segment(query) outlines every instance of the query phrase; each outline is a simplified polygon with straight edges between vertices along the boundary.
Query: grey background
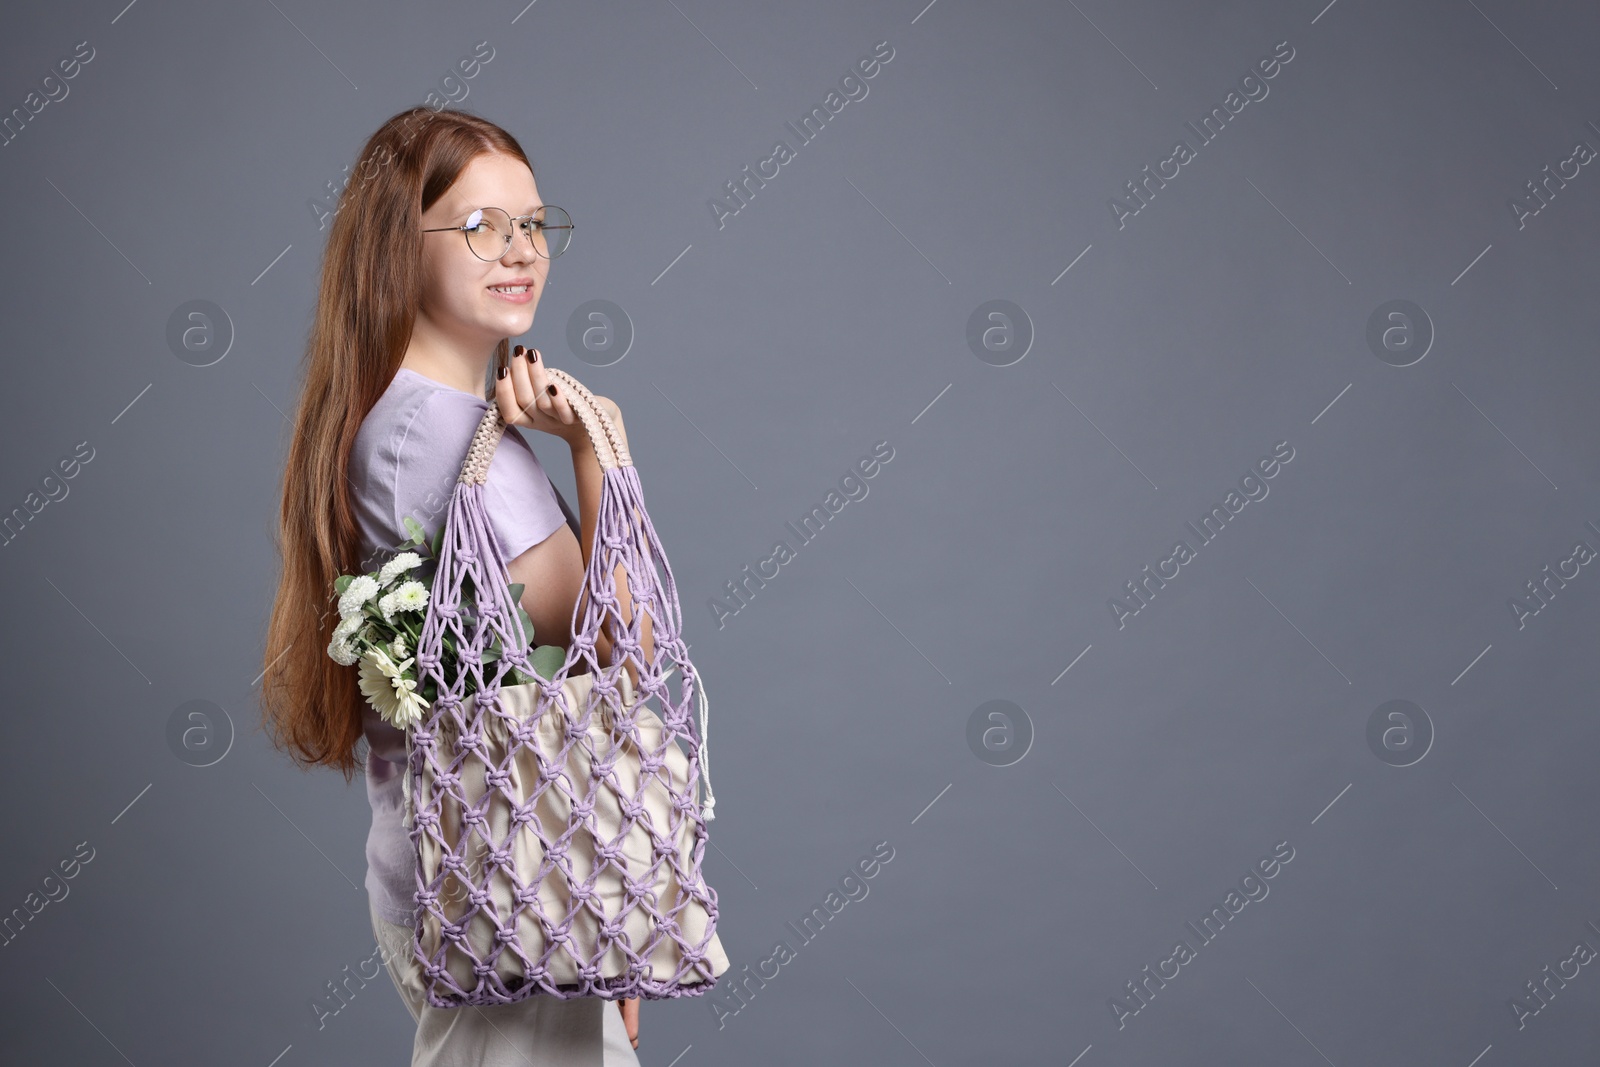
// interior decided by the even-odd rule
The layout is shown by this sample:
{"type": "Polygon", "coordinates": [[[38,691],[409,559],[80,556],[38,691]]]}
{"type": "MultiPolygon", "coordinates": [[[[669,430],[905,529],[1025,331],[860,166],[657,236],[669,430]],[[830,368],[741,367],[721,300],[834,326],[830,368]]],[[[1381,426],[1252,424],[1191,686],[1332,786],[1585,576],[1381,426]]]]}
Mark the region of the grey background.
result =
{"type": "MultiPolygon", "coordinates": [[[[876,841],[896,850],[871,886],[719,1029],[705,999],[642,1005],[644,1064],[980,1063],[1575,1064],[1595,1061],[1600,980],[1589,965],[1520,1030],[1510,1000],[1599,926],[1594,707],[1600,603],[1590,565],[1521,628],[1508,602],[1597,531],[1593,164],[1520,229],[1507,202],[1581,140],[1599,147],[1594,11],[1574,3],[934,3],[345,4],[25,6],[8,10],[0,109],[13,109],[85,38],[97,54],[4,150],[6,386],[0,398],[0,508],[11,510],[82,440],[96,455],[1,553],[8,685],[0,910],[10,913],[84,840],[95,857],[0,953],[7,1062],[290,1065],[406,1062],[412,1023],[383,975],[318,1028],[312,1000],[374,949],[361,882],[369,812],[359,779],[296,771],[260,734],[255,681],[276,568],[271,529],[323,239],[308,202],[336,186],[379,121],[426,96],[483,39],[496,51],[459,102],[522,138],[545,194],[579,224],[527,340],[621,405],[709,691],[718,813],[706,866],[733,966],[755,965],[876,841]],[[719,231],[706,204],[883,39],[895,50],[870,87],[719,231]],[[720,630],[706,605],[881,440],[895,451],[869,488],[720,630]],[[1282,440],[1295,450],[1268,488],[1122,629],[1107,605],[1282,440]],[[1296,856],[1195,960],[1120,1028],[1108,1004],[1282,840],[1296,856]],[[1107,204],[1284,39],[1296,57],[1120,231],[1107,204]],[[602,369],[565,350],[567,317],[591,298],[624,307],[638,336],[626,358],[602,369]],[[1398,369],[1367,348],[1367,319],[1394,298],[1421,305],[1437,333],[1425,359],[1398,369]],[[1021,362],[995,368],[967,347],[967,318],[992,298],[1020,305],[1036,336],[1021,362]],[[1394,698],[1419,704],[1436,735],[1420,763],[1391,767],[1366,742],[1368,718],[1394,698]],[[220,705],[236,736],[220,762],[194,768],[168,748],[168,719],[190,699],[220,705]],[[165,341],[173,310],[197,298],[225,309],[234,339],[219,363],[191,367],[165,341]],[[1020,706],[1033,737],[1020,761],[997,768],[967,744],[969,717],[991,699],[1020,706]]],[[[564,445],[533,442],[565,493],[573,486],[564,445]]]]}

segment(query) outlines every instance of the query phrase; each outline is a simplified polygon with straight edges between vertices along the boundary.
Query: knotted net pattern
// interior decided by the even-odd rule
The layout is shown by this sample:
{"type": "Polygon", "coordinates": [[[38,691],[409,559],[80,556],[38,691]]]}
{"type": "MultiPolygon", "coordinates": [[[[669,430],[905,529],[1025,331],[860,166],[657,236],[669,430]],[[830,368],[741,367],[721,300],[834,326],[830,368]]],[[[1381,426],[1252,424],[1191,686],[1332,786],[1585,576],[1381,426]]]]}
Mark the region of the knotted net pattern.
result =
{"type": "Polygon", "coordinates": [[[424,974],[429,1003],[441,1007],[510,1003],[532,996],[664,999],[705,994],[718,982],[708,953],[728,964],[716,939],[717,897],[700,870],[715,802],[703,759],[706,698],[685,647],[676,583],[644,504],[638,473],[602,416],[590,429],[604,468],[600,512],[567,657],[552,679],[507,686],[511,666],[533,675],[504,560],[483,503],[484,480],[505,423],[493,404],[474,437],[451,499],[417,655],[418,674],[435,682],[437,698],[408,734],[407,806],[416,867],[414,955],[424,974]],[[622,616],[614,576],[619,565],[627,576],[633,619],[622,616]],[[604,624],[613,638],[612,664],[600,665],[595,643],[604,624]],[[682,738],[688,772],[675,784],[666,764],[684,758],[673,746],[682,738]],[[470,961],[472,982],[459,981],[447,963],[470,961]],[[638,828],[648,834],[649,866],[641,868],[638,828]],[[646,658],[640,628],[651,618],[653,651],[646,658]],[[550,834],[550,811],[567,812],[564,830],[550,834]],[[531,950],[522,941],[531,917],[541,947],[531,950]],[[691,729],[690,700],[700,702],[701,735],[691,729]],[[588,686],[567,684],[579,664],[587,666],[588,686]],[[699,774],[706,776],[704,809],[695,800],[699,774]],[[515,715],[517,689],[523,708],[537,707],[533,718],[515,715]],[[486,665],[482,656],[497,640],[502,655],[486,665]],[[438,931],[435,950],[427,949],[430,916],[438,931]],[[652,696],[664,711],[659,720],[644,708],[652,696]],[[626,661],[638,670],[637,690],[623,672],[626,661]],[[657,816],[668,811],[663,826],[644,802],[649,789],[657,816]],[[604,902],[620,898],[621,907],[608,915],[604,902]],[[597,804],[610,813],[604,825],[596,818],[597,804]],[[680,673],[675,696],[667,676],[680,673]]]}

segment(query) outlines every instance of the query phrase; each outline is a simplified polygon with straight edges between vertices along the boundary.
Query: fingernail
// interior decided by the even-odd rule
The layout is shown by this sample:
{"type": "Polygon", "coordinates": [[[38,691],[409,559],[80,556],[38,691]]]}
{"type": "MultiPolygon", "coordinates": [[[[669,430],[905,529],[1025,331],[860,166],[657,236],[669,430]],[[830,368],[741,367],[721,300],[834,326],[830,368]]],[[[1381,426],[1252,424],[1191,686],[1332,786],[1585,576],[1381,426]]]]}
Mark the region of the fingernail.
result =
{"type": "Polygon", "coordinates": [[[558,395],[558,390],[553,384],[547,387],[549,395],[554,396],[558,395]]]}
{"type": "Polygon", "coordinates": [[[514,354],[519,355],[523,353],[524,349],[522,345],[519,344],[514,347],[514,354]]]}
{"type": "Polygon", "coordinates": [[[537,349],[533,349],[530,358],[532,362],[538,362],[539,358],[539,353],[537,349]]]}
{"type": "Polygon", "coordinates": [[[497,379],[504,379],[507,373],[507,368],[502,366],[497,371],[497,379]]]}

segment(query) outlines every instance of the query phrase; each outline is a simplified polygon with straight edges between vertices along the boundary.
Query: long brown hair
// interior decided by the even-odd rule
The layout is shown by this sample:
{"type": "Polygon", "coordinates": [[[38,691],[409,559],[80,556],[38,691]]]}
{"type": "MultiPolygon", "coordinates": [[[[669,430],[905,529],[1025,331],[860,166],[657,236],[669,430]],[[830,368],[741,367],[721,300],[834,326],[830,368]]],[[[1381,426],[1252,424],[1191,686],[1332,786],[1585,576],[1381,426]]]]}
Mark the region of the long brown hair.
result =
{"type": "MultiPolygon", "coordinates": [[[[370,136],[339,198],[323,258],[317,302],[302,367],[302,387],[283,479],[277,541],[282,571],[266,635],[262,696],[263,726],[272,743],[305,769],[326,764],[353,778],[363,702],[354,668],[337,663],[326,653],[337,619],[332,584],[341,573],[362,573],[360,532],[354,518],[347,478],[349,453],[361,423],[396,375],[410,340],[421,293],[421,216],[449,189],[474,157],[499,152],[532,166],[516,139],[497,125],[462,110],[417,107],[395,114],[370,136]]],[[[509,341],[502,340],[498,354],[503,359],[509,341]]]]}

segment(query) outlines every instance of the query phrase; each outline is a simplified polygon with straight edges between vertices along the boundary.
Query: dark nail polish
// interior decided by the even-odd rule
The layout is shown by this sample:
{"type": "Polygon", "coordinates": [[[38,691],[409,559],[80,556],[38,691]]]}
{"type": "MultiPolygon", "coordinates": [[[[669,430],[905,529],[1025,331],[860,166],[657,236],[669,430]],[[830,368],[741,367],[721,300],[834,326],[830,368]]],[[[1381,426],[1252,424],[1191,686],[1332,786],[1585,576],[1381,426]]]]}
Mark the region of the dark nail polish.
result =
{"type": "Polygon", "coordinates": [[[497,379],[503,380],[506,376],[508,368],[503,366],[497,369],[497,379]]]}
{"type": "Polygon", "coordinates": [[[520,344],[519,344],[514,347],[514,355],[522,355],[524,351],[524,347],[520,344]]]}
{"type": "Polygon", "coordinates": [[[531,361],[536,363],[539,359],[539,354],[537,349],[532,351],[530,358],[531,361]]]}
{"type": "Polygon", "coordinates": [[[557,396],[558,392],[557,388],[553,385],[547,386],[548,391],[551,396],[557,396]]]}

